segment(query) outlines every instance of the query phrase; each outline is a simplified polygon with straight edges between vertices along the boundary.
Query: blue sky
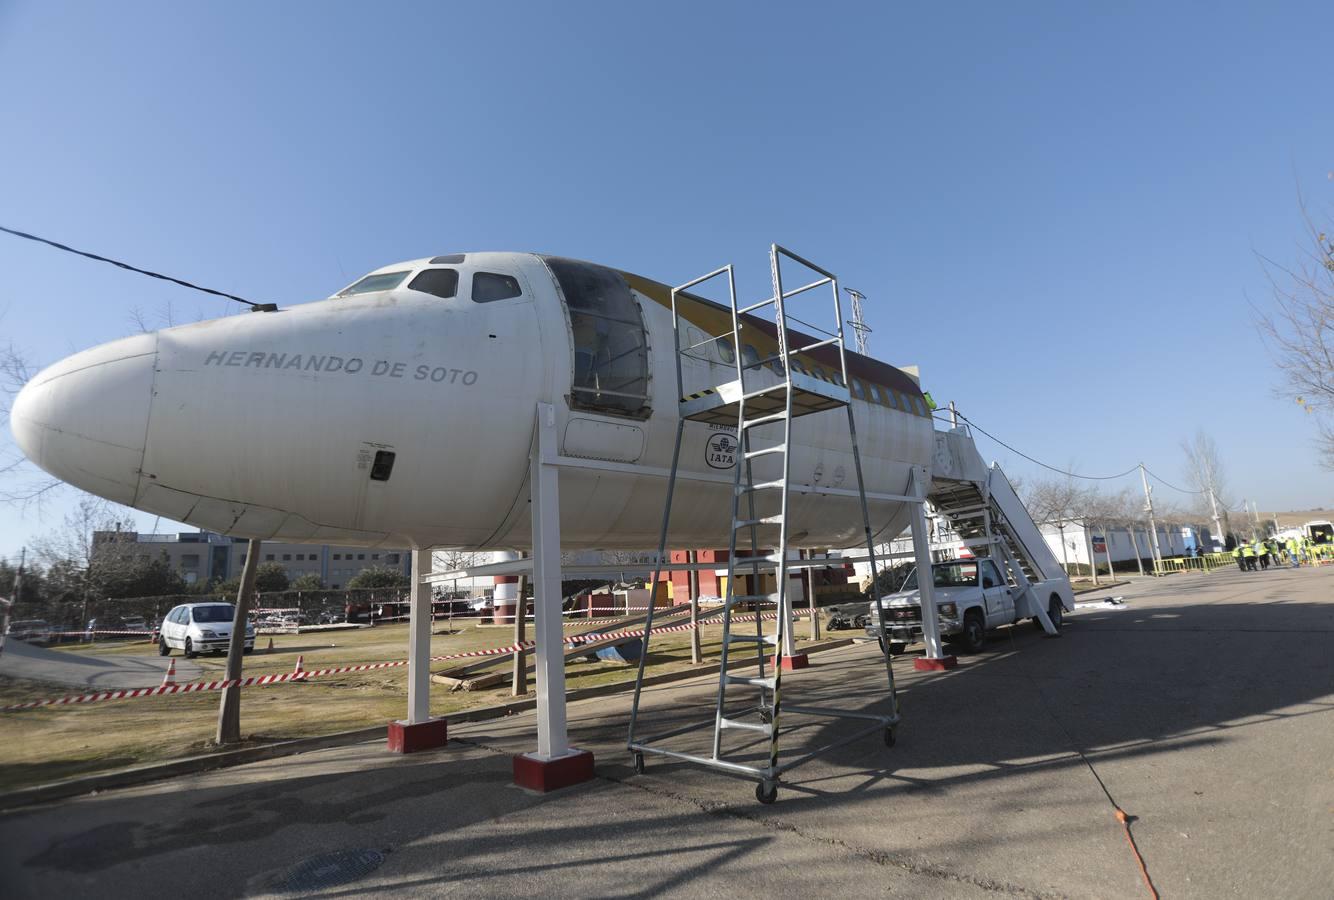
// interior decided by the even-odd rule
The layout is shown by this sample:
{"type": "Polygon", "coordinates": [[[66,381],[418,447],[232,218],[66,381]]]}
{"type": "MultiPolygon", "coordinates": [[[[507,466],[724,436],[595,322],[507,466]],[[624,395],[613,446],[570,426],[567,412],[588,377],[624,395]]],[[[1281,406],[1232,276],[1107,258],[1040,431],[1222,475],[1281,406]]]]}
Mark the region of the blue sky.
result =
{"type": "MultiPolygon", "coordinates": [[[[1282,509],[1334,506],[1334,475],[1317,468],[1313,428],[1293,402],[1276,397],[1277,373],[1257,334],[1252,307],[1269,297],[1257,251],[1287,262],[1300,254],[1299,193],[1317,205],[1334,201],[1334,121],[1328,101],[1328,10],[1322,4],[953,4],[930,9],[884,4],[597,3],[341,4],[69,4],[0,1],[0,222],[250,297],[289,303],[322,297],[366,271],[395,260],[465,249],[541,250],[601,261],[671,282],[735,261],[750,292],[763,296],[768,242],[776,241],[826,265],[867,295],[872,353],[895,364],[920,364],[927,389],[1038,458],[1092,473],[1119,472],[1142,460],[1169,480],[1183,476],[1180,441],[1204,427],[1221,447],[1235,497],[1282,509]]],[[[133,331],[132,309],[155,324],[233,313],[228,304],[0,235],[0,336],[40,363],[133,331]]],[[[0,557],[58,523],[68,496],[37,510],[0,509],[0,557]]],[[[984,451],[1027,478],[1032,467],[984,441],[984,451]]]]}

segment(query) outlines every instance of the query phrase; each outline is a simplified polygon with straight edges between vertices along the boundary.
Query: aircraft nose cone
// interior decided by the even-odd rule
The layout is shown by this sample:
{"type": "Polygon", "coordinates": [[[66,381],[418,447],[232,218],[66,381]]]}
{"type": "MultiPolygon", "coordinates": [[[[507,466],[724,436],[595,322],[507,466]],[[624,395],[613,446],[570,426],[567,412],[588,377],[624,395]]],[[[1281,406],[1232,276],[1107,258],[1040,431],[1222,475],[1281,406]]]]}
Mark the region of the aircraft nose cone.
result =
{"type": "Polygon", "coordinates": [[[158,337],[152,333],[111,342],[71,356],[38,373],[20,392],[11,408],[10,425],[17,444],[31,461],[59,479],[94,494],[129,506],[134,500],[144,453],[153,389],[158,337]]]}

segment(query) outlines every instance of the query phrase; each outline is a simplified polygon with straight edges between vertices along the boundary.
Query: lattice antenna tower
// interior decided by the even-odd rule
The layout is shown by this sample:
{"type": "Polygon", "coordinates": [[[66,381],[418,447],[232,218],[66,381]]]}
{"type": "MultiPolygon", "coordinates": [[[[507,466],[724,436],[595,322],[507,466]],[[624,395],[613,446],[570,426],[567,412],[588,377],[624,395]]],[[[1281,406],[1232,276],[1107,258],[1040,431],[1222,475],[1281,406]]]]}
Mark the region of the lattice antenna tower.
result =
{"type": "Polygon", "coordinates": [[[868,346],[867,335],[873,330],[864,322],[863,311],[863,302],[865,295],[858,291],[850,288],[844,288],[851,298],[852,312],[852,318],[848,323],[854,332],[857,352],[863,355],[868,355],[868,346]]]}

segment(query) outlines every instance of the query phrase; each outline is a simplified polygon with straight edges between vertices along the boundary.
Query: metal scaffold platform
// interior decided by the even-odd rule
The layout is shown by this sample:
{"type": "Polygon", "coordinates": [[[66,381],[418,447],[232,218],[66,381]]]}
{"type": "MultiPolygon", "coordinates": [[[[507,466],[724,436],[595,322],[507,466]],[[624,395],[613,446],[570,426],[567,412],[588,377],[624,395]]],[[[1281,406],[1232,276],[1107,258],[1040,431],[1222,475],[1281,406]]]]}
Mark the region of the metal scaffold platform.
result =
{"type": "MultiPolygon", "coordinates": [[[[646,738],[638,737],[641,694],[653,623],[652,608],[646,619],[627,742],[637,772],[645,771],[645,754],[689,762],[758,781],[755,795],[762,804],[774,802],[781,774],[827,751],[878,732],[891,747],[900,720],[890,655],[884,654],[890,712],[882,714],[782,703],[783,669],[795,665],[791,604],[787,593],[790,538],[788,500],[792,488],[789,458],[794,418],[841,409],[845,410],[876,607],[880,606],[872,532],[850,392],[838,279],[831,273],[777,245],[770,246],[771,297],[739,308],[733,268],[730,264],[671,290],[679,417],[658,549],[659,561],[666,553],[684,430],[689,421],[735,427],[738,441],[728,536],[727,580],[717,692],[713,718],[646,738]],[[735,379],[686,394],[680,358],[699,344],[683,347],[678,297],[715,279],[725,279],[731,307],[732,347],[742,347],[743,316],[773,308],[778,352],[767,361],[780,376],[776,383],[755,384],[760,365],[743,362],[741,353],[735,354],[735,379]],[[789,759],[779,759],[784,714],[858,720],[864,725],[832,742],[789,759]],[[831,291],[834,327],[821,338],[793,348],[787,304],[796,297],[824,289],[831,291]],[[822,347],[835,348],[841,368],[831,383],[794,370],[793,356],[822,347]],[[669,739],[712,727],[711,752],[704,754],[667,745],[669,739]],[[737,750],[724,745],[725,732],[760,738],[764,762],[753,762],[754,748],[737,750]],[[783,284],[784,262],[817,274],[815,280],[789,291],[783,284]],[[754,673],[734,674],[733,650],[748,656],[753,649],[754,673]],[[737,611],[754,620],[754,632],[733,629],[737,611]],[[774,593],[760,591],[761,577],[770,571],[776,575],[774,593]],[[773,631],[765,631],[765,608],[777,609],[773,631]],[[765,458],[769,475],[756,479],[756,461],[765,458]],[[767,427],[777,439],[757,441],[756,430],[767,427]],[[738,543],[744,531],[749,553],[738,558],[738,543]],[[732,691],[746,691],[743,701],[733,701],[732,691]],[[740,569],[748,587],[738,591],[740,569]]],[[[878,616],[885,649],[884,616],[878,616]]],[[[656,584],[661,573],[660,564],[651,583],[656,584]]]]}

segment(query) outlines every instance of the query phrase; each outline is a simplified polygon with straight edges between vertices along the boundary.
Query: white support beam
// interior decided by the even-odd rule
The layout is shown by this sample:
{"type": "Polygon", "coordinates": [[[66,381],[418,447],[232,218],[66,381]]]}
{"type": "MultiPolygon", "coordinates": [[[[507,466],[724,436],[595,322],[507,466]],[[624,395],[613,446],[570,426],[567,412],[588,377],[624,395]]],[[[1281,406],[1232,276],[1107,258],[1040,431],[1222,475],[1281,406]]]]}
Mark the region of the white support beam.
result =
{"type": "Polygon", "coordinates": [[[433,623],[432,618],[432,587],[424,580],[432,565],[430,550],[413,550],[411,554],[412,570],[412,581],[410,592],[409,656],[408,691],[408,725],[424,723],[430,718],[429,705],[430,675],[430,646],[433,623]]]}
{"type": "Polygon", "coordinates": [[[536,438],[531,458],[530,488],[533,544],[534,600],[537,710],[538,722],[538,760],[548,760],[569,755],[566,722],[566,705],[561,600],[559,492],[554,406],[540,402],[536,408],[536,438]]]}
{"type": "MultiPolygon", "coordinates": [[[[910,504],[911,528],[917,572],[917,581],[920,594],[921,611],[923,627],[923,638],[927,648],[926,659],[940,659],[945,656],[941,639],[938,614],[934,600],[933,565],[923,503],[910,504]]],[[[924,495],[929,479],[924,470],[914,469],[914,479],[924,495]]]]}

